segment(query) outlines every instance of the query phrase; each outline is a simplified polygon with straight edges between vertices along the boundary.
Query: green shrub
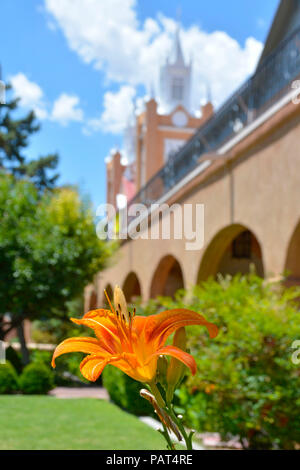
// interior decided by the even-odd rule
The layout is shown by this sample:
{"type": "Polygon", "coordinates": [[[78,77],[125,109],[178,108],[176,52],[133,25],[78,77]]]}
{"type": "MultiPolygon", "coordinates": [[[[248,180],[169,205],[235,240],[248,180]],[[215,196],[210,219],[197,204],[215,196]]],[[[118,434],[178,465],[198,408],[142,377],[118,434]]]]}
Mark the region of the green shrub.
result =
{"type": "Polygon", "coordinates": [[[42,363],[44,364],[48,367],[50,367],[53,351],[44,350],[38,349],[32,349],[30,352],[30,362],[33,363],[42,363]]]}
{"type": "MultiPolygon", "coordinates": [[[[56,360],[55,376],[55,380],[56,384],[61,386],[65,386],[69,384],[69,386],[80,386],[86,385],[93,386],[94,384],[90,382],[84,378],[80,371],[80,364],[86,354],[82,353],[74,352],[76,353],[67,354],[63,355],[56,360]]],[[[101,375],[95,385],[100,386],[102,382],[101,375]]]]}
{"type": "Polygon", "coordinates": [[[111,400],[116,404],[127,411],[136,415],[153,415],[153,410],[149,402],[139,396],[139,392],[143,387],[144,385],[132,379],[120,370],[108,364],[105,368],[102,374],[102,378],[103,384],[109,394],[111,400]]]}
{"type": "Polygon", "coordinates": [[[14,368],[11,363],[7,361],[5,364],[0,364],[0,394],[10,394],[18,390],[18,381],[16,372],[14,368]]]}
{"type": "Polygon", "coordinates": [[[46,365],[42,363],[37,362],[29,364],[25,367],[19,379],[19,384],[21,391],[25,394],[46,394],[54,387],[54,383],[53,372],[46,365]]]}
{"type": "Polygon", "coordinates": [[[23,368],[23,366],[21,358],[21,354],[17,351],[11,346],[8,346],[6,350],[6,360],[10,362],[13,366],[17,373],[18,374],[20,374],[22,372],[23,368]]]}
{"type": "Polygon", "coordinates": [[[188,378],[178,391],[179,407],[177,411],[182,412],[187,425],[201,431],[219,432],[224,439],[238,435],[244,447],[269,449],[274,448],[290,449],[300,442],[300,366],[292,363],[291,356],[294,351],[291,347],[294,340],[300,340],[299,291],[294,288],[285,289],[279,284],[270,284],[253,274],[248,275],[222,278],[218,281],[210,280],[194,288],[191,292],[178,294],[175,301],[168,299],[160,300],[167,308],[180,307],[190,308],[201,313],[210,321],[218,325],[220,330],[217,337],[211,341],[203,327],[188,327],[188,346],[196,359],[198,367],[197,375],[188,378]]]}
{"type": "MultiPolygon", "coordinates": [[[[83,377],[80,371],[79,367],[80,363],[85,356],[85,353],[74,353],[70,354],[67,354],[60,357],[56,360],[56,368],[52,369],[54,380],[55,385],[59,386],[76,387],[86,385],[94,385],[83,377]]],[[[35,349],[31,351],[30,358],[32,362],[37,362],[45,364],[45,366],[50,367],[53,351],[41,350],[35,349]]],[[[96,383],[97,387],[101,385],[101,375],[96,383]]]]}

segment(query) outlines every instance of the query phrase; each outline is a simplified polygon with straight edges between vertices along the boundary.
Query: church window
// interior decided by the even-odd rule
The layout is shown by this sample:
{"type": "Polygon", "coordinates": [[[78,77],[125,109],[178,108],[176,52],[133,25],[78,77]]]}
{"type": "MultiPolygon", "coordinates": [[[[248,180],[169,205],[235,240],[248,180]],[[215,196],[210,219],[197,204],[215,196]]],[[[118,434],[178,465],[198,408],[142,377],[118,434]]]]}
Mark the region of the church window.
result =
{"type": "Polygon", "coordinates": [[[176,100],[181,100],[183,99],[184,83],[182,78],[177,78],[174,78],[172,82],[172,98],[176,100]]]}

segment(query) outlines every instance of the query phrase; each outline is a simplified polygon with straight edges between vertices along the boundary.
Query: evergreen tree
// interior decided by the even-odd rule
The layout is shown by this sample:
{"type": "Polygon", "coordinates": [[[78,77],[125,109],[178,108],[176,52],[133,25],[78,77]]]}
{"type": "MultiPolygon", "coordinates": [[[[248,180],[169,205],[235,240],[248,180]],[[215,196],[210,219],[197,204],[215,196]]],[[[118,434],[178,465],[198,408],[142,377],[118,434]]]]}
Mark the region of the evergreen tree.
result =
{"type": "MultiPolygon", "coordinates": [[[[41,191],[45,189],[52,189],[55,185],[58,175],[53,173],[57,166],[58,162],[58,154],[50,154],[46,156],[42,156],[35,160],[28,161],[24,151],[28,147],[30,136],[36,133],[41,129],[33,110],[22,117],[15,117],[18,111],[19,97],[8,101],[4,104],[0,104],[0,167],[7,173],[13,174],[15,178],[19,179],[28,177],[36,186],[41,191]]],[[[12,88],[8,84],[5,89],[8,91],[12,88]]]]}

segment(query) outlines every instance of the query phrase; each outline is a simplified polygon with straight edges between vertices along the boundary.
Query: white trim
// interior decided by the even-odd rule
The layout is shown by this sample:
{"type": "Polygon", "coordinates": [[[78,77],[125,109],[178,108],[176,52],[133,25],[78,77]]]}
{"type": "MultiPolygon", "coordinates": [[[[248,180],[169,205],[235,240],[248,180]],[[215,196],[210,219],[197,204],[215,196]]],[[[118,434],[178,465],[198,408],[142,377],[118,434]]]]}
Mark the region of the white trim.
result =
{"type": "Polygon", "coordinates": [[[181,180],[169,191],[157,201],[154,202],[157,204],[161,204],[163,203],[170,198],[184,186],[190,181],[196,177],[199,174],[211,165],[211,161],[206,160],[202,162],[201,162],[194,170],[189,173],[181,180]]]}
{"type": "Polygon", "coordinates": [[[199,129],[197,128],[177,127],[175,127],[164,125],[159,125],[158,128],[158,130],[163,131],[179,132],[192,133],[194,134],[199,129]]]}
{"type": "MultiPolygon", "coordinates": [[[[159,200],[155,201],[155,204],[162,204],[171,197],[190,181],[207,168],[211,165],[211,161],[205,160],[207,161],[202,162],[191,172],[186,175],[182,180],[163,196],[159,200]]],[[[139,217],[137,221],[133,220],[133,221],[129,223],[128,229],[128,233],[137,226],[157,209],[150,207],[146,212],[145,210],[145,215],[139,217]]]]}
{"type": "Polygon", "coordinates": [[[237,136],[232,139],[217,151],[218,154],[222,155],[235,146],[236,144],[247,136],[263,123],[266,121],[287,104],[292,101],[295,97],[299,95],[299,88],[294,89],[282,98],[258,118],[250,124],[243,130],[237,134],[237,136]]]}

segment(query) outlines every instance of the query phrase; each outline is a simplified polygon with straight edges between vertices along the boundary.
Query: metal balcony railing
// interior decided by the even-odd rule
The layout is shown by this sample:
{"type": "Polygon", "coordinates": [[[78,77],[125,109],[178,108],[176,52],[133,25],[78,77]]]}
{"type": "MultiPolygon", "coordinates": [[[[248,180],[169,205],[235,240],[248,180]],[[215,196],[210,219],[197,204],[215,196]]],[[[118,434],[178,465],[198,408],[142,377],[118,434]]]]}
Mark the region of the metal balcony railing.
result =
{"type": "Polygon", "coordinates": [[[260,65],[253,76],[248,79],[218,110],[195,134],[178,152],[170,157],[166,165],[147,182],[128,204],[129,208],[132,204],[141,203],[148,207],[153,203],[161,198],[184,177],[199,165],[199,157],[208,152],[214,152],[256,119],[287,93],[290,89],[291,84],[300,74],[300,27],[284,40],[278,46],[260,65]]]}

